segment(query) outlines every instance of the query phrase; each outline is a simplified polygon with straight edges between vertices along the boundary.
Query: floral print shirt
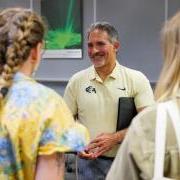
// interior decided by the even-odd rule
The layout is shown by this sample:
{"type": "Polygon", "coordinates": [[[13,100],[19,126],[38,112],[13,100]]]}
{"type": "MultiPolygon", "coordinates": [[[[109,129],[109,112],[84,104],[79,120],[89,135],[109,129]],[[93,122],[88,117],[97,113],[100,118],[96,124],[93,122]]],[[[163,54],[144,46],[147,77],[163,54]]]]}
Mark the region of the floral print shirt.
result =
{"type": "Polygon", "coordinates": [[[52,90],[38,83],[31,78],[24,75],[24,74],[17,72],[14,78],[13,84],[4,100],[1,104],[0,111],[0,180],[30,180],[34,179],[37,157],[39,155],[48,155],[57,152],[75,152],[82,151],[89,140],[89,135],[86,128],[83,126],[74,122],[72,115],[64,102],[60,96],[52,90]]]}

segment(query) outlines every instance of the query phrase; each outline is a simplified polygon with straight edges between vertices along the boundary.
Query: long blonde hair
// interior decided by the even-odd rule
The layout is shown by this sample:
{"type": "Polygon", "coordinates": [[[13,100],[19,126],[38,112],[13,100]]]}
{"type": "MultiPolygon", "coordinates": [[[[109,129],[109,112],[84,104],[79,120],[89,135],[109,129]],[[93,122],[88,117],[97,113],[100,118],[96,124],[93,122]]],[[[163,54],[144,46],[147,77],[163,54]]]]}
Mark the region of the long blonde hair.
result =
{"type": "Polygon", "coordinates": [[[29,55],[32,48],[36,47],[38,43],[43,41],[45,31],[44,24],[40,16],[28,9],[18,8],[9,8],[0,12],[0,100],[3,99],[12,83],[13,76],[18,70],[22,63],[26,61],[29,55]]]}
{"type": "Polygon", "coordinates": [[[162,46],[163,50],[164,62],[160,77],[155,90],[155,96],[157,100],[162,101],[168,100],[170,98],[176,97],[178,92],[180,89],[180,12],[179,10],[172,18],[166,22],[162,30],[161,34],[162,46]]]}

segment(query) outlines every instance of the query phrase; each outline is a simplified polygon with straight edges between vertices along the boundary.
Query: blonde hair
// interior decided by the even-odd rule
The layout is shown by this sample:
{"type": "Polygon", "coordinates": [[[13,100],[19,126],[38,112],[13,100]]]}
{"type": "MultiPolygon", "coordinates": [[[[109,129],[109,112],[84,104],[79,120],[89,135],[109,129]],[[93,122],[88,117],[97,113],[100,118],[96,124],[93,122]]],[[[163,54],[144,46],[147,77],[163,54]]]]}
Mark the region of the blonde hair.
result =
{"type": "Polygon", "coordinates": [[[40,16],[28,9],[18,8],[9,8],[0,12],[0,78],[0,100],[5,96],[8,90],[12,83],[13,76],[18,70],[21,64],[26,61],[29,55],[32,48],[37,46],[38,43],[43,41],[45,31],[44,24],[40,16]]]}
{"type": "Polygon", "coordinates": [[[163,28],[161,33],[163,53],[164,58],[164,62],[160,77],[157,86],[155,90],[155,96],[157,100],[162,101],[168,100],[168,99],[176,97],[178,92],[180,89],[180,11],[174,15],[171,19],[166,22],[163,28]]]}

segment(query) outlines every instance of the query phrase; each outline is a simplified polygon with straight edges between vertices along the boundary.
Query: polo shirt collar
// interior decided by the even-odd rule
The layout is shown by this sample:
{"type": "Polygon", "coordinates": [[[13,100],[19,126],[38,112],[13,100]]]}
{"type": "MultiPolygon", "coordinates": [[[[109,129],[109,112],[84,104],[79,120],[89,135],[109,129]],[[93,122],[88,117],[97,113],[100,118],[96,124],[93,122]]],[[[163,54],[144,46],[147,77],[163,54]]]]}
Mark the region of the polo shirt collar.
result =
{"type": "Polygon", "coordinates": [[[96,73],[94,66],[91,66],[89,69],[89,79],[91,80],[95,80],[96,78],[97,71],[96,73]]]}
{"type": "MultiPolygon", "coordinates": [[[[94,67],[95,66],[91,66],[89,70],[89,79],[92,80],[96,80],[94,79],[99,80],[100,80],[100,78],[94,67]]],[[[114,79],[116,79],[119,75],[119,70],[120,72],[119,68],[120,70],[120,65],[118,61],[116,61],[116,63],[115,67],[112,72],[109,76],[110,77],[114,79]]]]}
{"type": "Polygon", "coordinates": [[[113,78],[116,79],[119,77],[120,69],[120,65],[118,61],[116,61],[116,63],[115,67],[112,72],[112,73],[108,76],[113,78]]]}

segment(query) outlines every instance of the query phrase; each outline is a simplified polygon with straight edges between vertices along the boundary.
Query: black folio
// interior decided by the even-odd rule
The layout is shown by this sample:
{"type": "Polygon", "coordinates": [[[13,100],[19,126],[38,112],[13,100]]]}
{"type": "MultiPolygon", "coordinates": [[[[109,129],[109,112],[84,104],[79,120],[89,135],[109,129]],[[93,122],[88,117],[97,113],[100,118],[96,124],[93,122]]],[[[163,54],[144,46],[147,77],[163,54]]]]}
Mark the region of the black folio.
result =
{"type": "Polygon", "coordinates": [[[133,118],[136,116],[137,112],[133,97],[120,97],[119,99],[118,110],[117,127],[116,131],[117,130],[118,131],[123,129],[128,128],[133,118]]]}

